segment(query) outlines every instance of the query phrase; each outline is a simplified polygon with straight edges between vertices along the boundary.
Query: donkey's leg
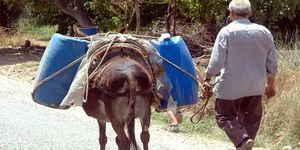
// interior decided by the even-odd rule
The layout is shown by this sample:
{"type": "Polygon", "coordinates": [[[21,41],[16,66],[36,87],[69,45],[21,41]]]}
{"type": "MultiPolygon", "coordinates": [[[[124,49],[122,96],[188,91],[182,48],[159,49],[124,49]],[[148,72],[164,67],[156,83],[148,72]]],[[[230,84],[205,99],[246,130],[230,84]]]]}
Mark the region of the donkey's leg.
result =
{"type": "Polygon", "coordinates": [[[124,131],[124,125],[122,125],[122,123],[113,118],[111,118],[111,124],[113,128],[117,135],[116,142],[118,145],[118,149],[121,150],[130,150],[130,141],[127,137],[124,131]]]}
{"type": "Polygon", "coordinates": [[[141,121],[142,131],[140,135],[141,140],[143,144],[143,148],[144,150],[148,150],[148,146],[150,137],[149,131],[151,115],[151,110],[150,108],[151,104],[149,103],[148,107],[146,104],[145,109],[145,113],[143,117],[142,115],[141,121]]]}
{"type": "Polygon", "coordinates": [[[130,142],[126,135],[126,134],[124,131],[124,125],[121,120],[121,116],[122,117],[119,111],[120,110],[114,109],[112,102],[116,102],[117,101],[111,98],[103,98],[105,106],[105,109],[106,113],[110,120],[112,126],[117,135],[116,141],[119,150],[130,150],[130,142]]]}
{"type": "Polygon", "coordinates": [[[106,128],[106,123],[101,121],[97,120],[98,121],[99,131],[99,138],[100,150],[105,150],[106,143],[107,143],[106,128]]]}

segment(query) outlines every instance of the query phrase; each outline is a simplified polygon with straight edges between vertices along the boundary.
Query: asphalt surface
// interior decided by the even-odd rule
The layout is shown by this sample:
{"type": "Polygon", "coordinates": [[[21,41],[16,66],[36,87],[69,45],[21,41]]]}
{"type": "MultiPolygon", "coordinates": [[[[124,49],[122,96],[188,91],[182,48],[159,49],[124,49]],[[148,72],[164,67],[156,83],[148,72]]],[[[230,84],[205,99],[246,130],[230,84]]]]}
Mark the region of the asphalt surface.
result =
{"type": "MultiPolygon", "coordinates": [[[[46,107],[38,104],[32,101],[30,93],[32,89],[32,84],[29,83],[11,79],[0,75],[0,150],[92,150],[99,149],[98,140],[98,128],[96,120],[87,116],[81,107],[74,107],[67,110],[60,110],[46,107]]],[[[230,149],[231,144],[203,139],[196,138],[180,133],[171,133],[160,127],[151,124],[150,131],[150,150],[189,150],[193,149],[202,150],[223,150],[230,149]]],[[[108,143],[107,141],[107,150],[116,150],[117,148],[114,140],[116,135],[108,123],[107,128],[108,143]]],[[[142,145],[139,139],[139,135],[141,130],[137,121],[136,126],[136,139],[141,147],[142,145]]]]}

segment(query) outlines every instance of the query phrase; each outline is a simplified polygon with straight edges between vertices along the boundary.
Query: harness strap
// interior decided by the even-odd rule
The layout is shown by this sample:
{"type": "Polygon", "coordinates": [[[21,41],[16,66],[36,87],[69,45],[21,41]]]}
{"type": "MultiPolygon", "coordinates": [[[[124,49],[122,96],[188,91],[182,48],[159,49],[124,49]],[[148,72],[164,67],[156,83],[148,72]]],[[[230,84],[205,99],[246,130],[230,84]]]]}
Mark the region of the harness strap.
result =
{"type": "Polygon", "coordinates": [[[133,50],[133,52],[139,55],[142,60],[143,58],[143,62],[145,66],[149,72],[153,80],[154,79],[155,79],[149,57],[149,55],[147,52],[147,51],[143,45],[136,41],[131,39],[127,39],[125,42],[121,42],[118,38],[117,36],[110,41],[108,46],[105,45],[109,43],[107,43],[99,47],[94,48],[97,49],[90,57],[89,61],[93,60],[96,55],[103,55],[101,59],[99,64],[97,66],[91,73],[89,76],[89,79],[93,78],[95,74],[96,71],[98,71],[106,58],[107,55],[109,50],[116,48],[121,47],[127,48],[133,50]],[[107,50],[103,51],[105,50],[101,50],[105,48],[107,50]]]}
{"type": "MultiPolygon", "coordinates": [[[[98,88],[96,89],[98,89],[105,94],[112,97],[118,97],[125,96],[129,96],[129,91],[124,92],[122,93],[118,93],[108,90],[103,87],[99,85],[93,85],[90,89],[98,88]]],[[[152,92],[153,88],[151,87],[147,88],[146,90],[138,91],[137,90],[136,95],[144,95],[149,93],[152,92]]]]}

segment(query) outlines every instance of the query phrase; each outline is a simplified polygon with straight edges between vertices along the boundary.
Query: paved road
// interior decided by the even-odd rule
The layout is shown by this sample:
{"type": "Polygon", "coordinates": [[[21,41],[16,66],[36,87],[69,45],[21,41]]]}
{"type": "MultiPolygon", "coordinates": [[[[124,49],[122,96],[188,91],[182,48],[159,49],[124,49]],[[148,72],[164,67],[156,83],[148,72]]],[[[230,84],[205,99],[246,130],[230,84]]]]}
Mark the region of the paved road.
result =
{"type": "MultiPolygon", "coordinates": [[[[27,82],[16,81],[0,75],[0,150],[93,150],[98,149],[98,128],[96,120],[85,115],[85,114],[81,107],[74,107],[67,110],[59,110],[43,106],[36,103],[31,100],[30,93],[32,89],[32,85],[27,82]]],[[[170,133],[154,125],[150,127],[150,133],[151,137],[150,142],[150,150],[188,150],[192,149],[203,150],[224,150],[228,149],[228,144],[216,141],[193,139],[195,138],[180,134],[170,133]]],[[[113,150],[117,149],[114,139],[115,138],[115,134],[109,124],[107,127],[107,133],[108,139],[107,150],[113,150]]],[[[138,140],[140,129],[137,122],[136,124],[137,128],[136,135],[138,140]]],[[[138,145],[142,145],[140,141],[138,145]]]]}

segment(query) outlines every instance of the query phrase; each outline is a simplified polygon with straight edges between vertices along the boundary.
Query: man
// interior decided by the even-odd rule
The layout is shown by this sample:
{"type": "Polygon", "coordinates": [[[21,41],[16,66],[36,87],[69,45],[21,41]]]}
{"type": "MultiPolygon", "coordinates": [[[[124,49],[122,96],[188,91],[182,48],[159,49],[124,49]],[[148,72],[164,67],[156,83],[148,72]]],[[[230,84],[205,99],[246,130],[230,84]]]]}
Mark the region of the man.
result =
{"type": "Polygon", "coordinates": [[[228,9],[230,12],[229,17],[232,22],[223,28],[220,31],[215,42],[209,64],[204,75],[205,85],[209,82],[212,76],[216,76],[217,83],[214,88],[214,93],[216,97],[215,106],[215,114],[219,127],[224,130],[224,131],[237,149],[250,150],[252,149],[257,132],[259,128],[262,115],[262,105],[261,98],[264,93],[268,99],[275,96],[275,88],[274,83],[275,75],[277,72],[277,61],[276,52],[272,35],[268,29],[263,26],[250,22],[248,19],[252,12],[249,0],[232,0],[229,5],[228,9]]]}

